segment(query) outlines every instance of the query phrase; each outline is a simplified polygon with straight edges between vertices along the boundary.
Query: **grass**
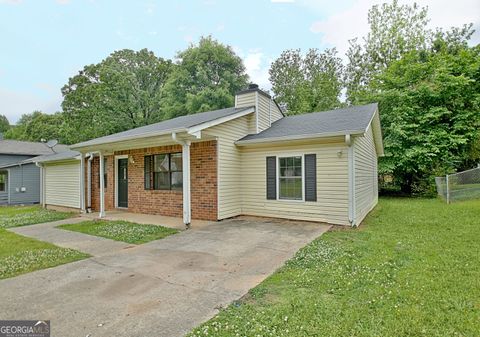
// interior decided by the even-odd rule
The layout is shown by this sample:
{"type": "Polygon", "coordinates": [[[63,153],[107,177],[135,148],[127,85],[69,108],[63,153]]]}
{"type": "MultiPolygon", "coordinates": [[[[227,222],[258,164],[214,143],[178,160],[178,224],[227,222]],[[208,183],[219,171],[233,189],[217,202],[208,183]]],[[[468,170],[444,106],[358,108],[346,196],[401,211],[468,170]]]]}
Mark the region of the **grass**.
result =
{"type": "Polygon", "coordinates": [[[86,221],[75,224],[69,224],[58,226],[60,228],[64,229],[102,237],[134,244],[140,244],[155,240],[161,239],[178,232],[178,230],[156,225],[150,225],[138,224],[125,221],[116,221],[94,220],[92,221],[86,221]]]}
{"type": "Polygon", "coordinates": [[[379,204],[358,230],[335,230],[327,233],[301,250],[283,267],[251,291],[242,299],[223,310],[214,318],[192,331],[190,336],[380,336],[478,336],[480,315],[480,200],[461,202],[449,205],[438,199],[414,199],[382,198],[379,204]]]}
{"type": "Polygon", "coordinates": [[[8,231],[4,229],[0,228],[0,279],[8,278],[33,271],[47,268],[83,259],[89,257],[89,255],[71,249],[61,248],[52,244],[25,237],[8,231]]]}
{"type": "Polygon", "coordinates": [[[42,223],[66,219],[73,216],[73,213],[65,212],[59,212],[42,208],[38,205],[33,206],[10,206],[0,207],[0,228],[7,228],[42,223]]]}

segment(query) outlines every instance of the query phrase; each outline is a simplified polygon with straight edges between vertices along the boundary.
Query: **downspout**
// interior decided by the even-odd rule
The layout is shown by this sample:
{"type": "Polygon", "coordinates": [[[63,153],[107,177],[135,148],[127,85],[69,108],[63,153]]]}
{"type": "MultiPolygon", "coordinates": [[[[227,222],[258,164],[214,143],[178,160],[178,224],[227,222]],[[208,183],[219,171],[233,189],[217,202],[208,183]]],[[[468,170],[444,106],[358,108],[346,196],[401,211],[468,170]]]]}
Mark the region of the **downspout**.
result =
{"type": "Polygon", "coordinates": [[[104,218],[105,216],[105,196],[104,175],[105,170],[104,163],[104,156],[103,152],[99,151],[99,159],[100,161],[99,165],[100,183],[100,207],[99,218],[104,218]]]}
{"type": "Polygon", "coordinates": [[[79,193],[80,197],[80,212],[82,213],[86,213],[85,200],[85,156],[82,152],[80,155],[80,179],[79,183],[80,189],[79,193]]]}
{"type": "Polygon", "coordinates": [[[42,208],[45,208],[46,204],[45,199],[45,178],[44,169],[43,165],[37,162],[35,164],[40,170],[40,203],[42,206],[42,208]]]}
{"type": "Polygon", "coordinates": [[[355,190],[355,168],[354,147],[354,143],[353,139],[349,133],[345,137],[345,142],[348,147],[348,180],[349,194],[348,192],[349,199],[348,206],[349,220],[351,227],[357,227],[356,220],[356,214],[355,207],[356,209],[355,190]]]}
{"type": "Polygon", "coordinates": [[[87,155],[88,159],[87,164],[87,213],[90,213],[92,209],[91,205],[92,191],[91,187],[92,175],[92,161],[94,157],[93,153],[88,153],[87,155]]]}
{"type": "Polygon", "coordinates": [[[191,142],[188,140],[181,140],[177,138],[177,134],[173,131],[171,135],[173,141],[181,145],[182,145],[182,156],[183,188],[183,221],[187,229],[190,228],[191,218],[191,200],[190,177],[190,146],[191,142]]]}

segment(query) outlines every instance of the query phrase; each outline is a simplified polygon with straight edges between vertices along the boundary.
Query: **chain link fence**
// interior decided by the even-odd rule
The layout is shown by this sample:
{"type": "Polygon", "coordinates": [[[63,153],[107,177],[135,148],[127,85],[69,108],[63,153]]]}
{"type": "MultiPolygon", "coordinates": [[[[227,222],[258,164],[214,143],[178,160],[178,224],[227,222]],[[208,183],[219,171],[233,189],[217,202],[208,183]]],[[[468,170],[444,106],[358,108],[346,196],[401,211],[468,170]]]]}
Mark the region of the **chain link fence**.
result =
{"type": "Polygon", "coordinates": [[[480,164],[479,167],[461,172],[448,175],[444,177],[435,177],[438,195],[446,199],[447,203],[464,200],[480,198],[480,164]]]}

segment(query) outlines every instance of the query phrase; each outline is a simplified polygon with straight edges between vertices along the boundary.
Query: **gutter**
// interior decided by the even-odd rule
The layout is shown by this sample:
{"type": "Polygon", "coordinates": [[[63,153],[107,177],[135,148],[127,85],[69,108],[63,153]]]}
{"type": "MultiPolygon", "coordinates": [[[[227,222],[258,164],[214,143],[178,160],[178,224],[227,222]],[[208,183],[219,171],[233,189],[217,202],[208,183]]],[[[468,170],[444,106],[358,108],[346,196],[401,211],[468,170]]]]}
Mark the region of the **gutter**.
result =
{"type": "Polygon", "coordinates": [[[302,140],[316,138],[323,138],[341,136],[345,136],[362,135],[366,130],[350,130],[348,131],[335,132],[323,133],[319,133],[299,135],[295,135],[265,138],[255,139],[239,140],[234,143],[237,145],[242,145],[259,144],[264,143],[285,141],[298,140],[302,140]]]}

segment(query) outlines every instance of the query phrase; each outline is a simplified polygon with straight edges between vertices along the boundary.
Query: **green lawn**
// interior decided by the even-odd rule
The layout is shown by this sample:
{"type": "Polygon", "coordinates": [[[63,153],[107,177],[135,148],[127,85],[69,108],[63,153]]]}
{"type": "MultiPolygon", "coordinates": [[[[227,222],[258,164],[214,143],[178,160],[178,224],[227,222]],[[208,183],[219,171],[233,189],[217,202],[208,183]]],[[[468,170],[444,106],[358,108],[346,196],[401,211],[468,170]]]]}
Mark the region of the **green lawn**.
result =
{"type": "Polygon", "coordinates": [[[10,206],[0,207],[0,228],[5,228],[21,226],[41,223],[55,221],[65,219],[74,216],[74,213],[60,212],[44,209],[38,205],[33,206],[10,206]]]}
{"type": "Polygon", "coordinates": [[[95,220],[91,221],[86,221],[75,224],[69,224],[58,226],[59,228],[107,238],[134,244],[139,244],[160,239],[178,232],[178,230],[160,226],[138,224],[125,221],[114,221],[95,220]]]}
{"type": "Polygon", "coordinates": [[[389,198],[380,200],[379,206],[372,212],[360,229],[330,231],[297,253],[295,257],[241,300],[221,311],[217,316],[193,331],[190,336],[379,336],[479,336],[480,318],[480,200],[460,202],[449,205],[438,199],[401,199],[389,198]]]}
{"type": "Polygon", "coordinates": [[[71,249],[61,248],[52,244],[25,237],[8,231],[4,229],[0,228],[0,279],[8,278],[32,271],[56,266],[62,264],[83,259],[89,257],[89,255],[71,249]]]}

